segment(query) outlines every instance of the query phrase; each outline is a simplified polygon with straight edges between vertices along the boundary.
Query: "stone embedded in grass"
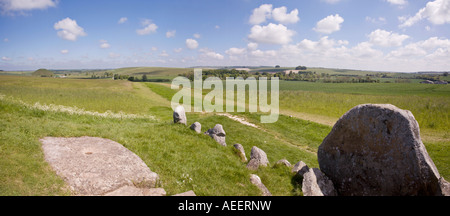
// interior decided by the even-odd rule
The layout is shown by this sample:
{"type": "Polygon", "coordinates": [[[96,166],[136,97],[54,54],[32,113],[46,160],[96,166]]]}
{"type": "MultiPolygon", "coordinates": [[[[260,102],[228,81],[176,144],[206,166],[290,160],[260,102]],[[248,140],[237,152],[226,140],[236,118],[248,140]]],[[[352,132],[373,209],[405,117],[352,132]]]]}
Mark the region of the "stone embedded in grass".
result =
{"type": "Polygon", "coordinates": [[[227,146],[225,139],[226,134],[221,124],[216,124],[214,128],[210,129],[203,134],[209,135],[212,138],[217,142],[223,146],[227,146]]]}
{"type": "Polygon", "coordinates": [[[282,160],[277,161],[274,166],[283,166],[290,167],[292,166],[289,161],[285,159],[280,159],[282,160]]]}
{"type": "Polygon", "coordinates": [[[269,163],[266,153],[262,150],[255,146],[254,145],[251,151],[251,155],[249,163],[247,164],[247,168],[251,170],[257,170],[259,166],[267,166],[269,163]]]}
{"type": "Polygon", "coordinates": [[[306,173],[309,169],[309,167],[302,161],[298,161],[300,162],[296,163],[292,169],[292,172],[297,174],[301,176],[303,176],[305,172],[306,173]]]}
{"type": "Polygon", "coordinates": [[[85,137],[78,137],[67,138],[59,137],[47,137],[40,139],[45,159],[51,166],[59,176],[61,176],[74,191],[78,195],[103,195],[110,192],[115,191],[114,195],[140,194],[143,188],[154,188],[159,180],[158,174],[154,173],[150,169],[141,158],[126,148],[121,144],[111,140],[97,137],[85,137]],[[119,189],[124,186],[130,186],[130,187],[119,189]],[[134,187],[138,184],[139,188],[134,187]]]}
{"type": "Polygon", "coordinates": [[[335,189],[332,181],[318,169],[316,168],[311,168],[303,175],[302,190],[304,196],[337,196],[337,193],[335,189]]]}
{"type": "Polygon", "coordinates": [[[380,105],[366,104],[356,106],[341,117],[319,147],[318,152],[318,160],[320,168],[334,183],[339,195],[399,196],[422,195],[441,195],[441,188],[439,184],[440,175],[421,140],[419,126],[413,115],[410,111],[400,109],[390,104],[380,105]]]}
{"type": "Polygon", "coordinates": [[[262,193],[262,196],[272,196],[272,195],[265,185],[262,182],[259,176],[255,175],[256,174],[252,174],[251,173],[250,178],[251,183],[258,187],[262,193]]]}
{"type": "Polygon", "coordinates": [[[196,196],[196,195],[193,190],[188,191],[186,192],[173,195],[171,196],[196,196]]]}
{"type": "Polygon", "coordinates": [[[198,122],[193,123],[190,127],[190,129],[191,129],[197,132],[197,133],[201,133],[201,124],[198,122]]]}
{"type": "Polygon", "coordinates": [[[235,144],[233,145],[234,147],[237,151],[237,153],[240,158],[242,162],[247,162],[247,160],[243,146],[240,144],[235,144]]]}
{"type": "Polygon", "coordinates": [[[174,123],[178,123],[187,125],[187,121],[185,113],[185,111],[184,107],[180,105],[176,107],[173,113],[173,119],[174,123]]]}

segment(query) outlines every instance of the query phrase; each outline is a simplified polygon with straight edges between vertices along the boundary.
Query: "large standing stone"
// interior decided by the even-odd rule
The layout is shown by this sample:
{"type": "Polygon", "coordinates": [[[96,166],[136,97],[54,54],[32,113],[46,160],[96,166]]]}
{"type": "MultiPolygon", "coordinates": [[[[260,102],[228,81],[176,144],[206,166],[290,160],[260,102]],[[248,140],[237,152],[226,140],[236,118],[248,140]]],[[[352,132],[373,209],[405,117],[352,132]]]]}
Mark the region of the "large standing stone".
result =
{"type": "Polygon", "coordinates": [[[185,110],[183,106],[180,105],[176,107],[173,113],[173,119],[174,123],[178,123],[187,125],[187,121],[185,113],[185,110]]]}
{"type": "Polygon", "coordinates": [[[257,170],[259,166],[267,166],[269,163],[266,153],[262,150],[255,146],[253,146],[251,150],[251,155],[249,163],[247,164],[247,168],[253,170],[257,170]]]}
{"type": "Polygon", "coordinates": [[[337,193],[333,185],[333,182],[318,169],[316,168],[311,168],[303,175],[302,190],[304,196],[337,196],[337,193]]]}
{"type": "Polygon", "coordinates": [[[420,138],[419,125],[410,111],[400,109],[392,105],[380,105],[366,104],[354,107],[340,118],[330,133],[323,141],[318,150],[318,160],[320,168],[333,182],[339,195],[418,195],[441,195],[439,180],[440,176],[435,165],[429,156],[420,138]]]}
{"type": "Polygon", "coordinates": [[[214,128],[210,129],[204,133],[210,136],[212,138],[217,142],[223,146],[228,146],[226,145],[225,136],[226,134],[221,124],[216,124],[214,128]]]}
{"type": "Polygon", "coordinates": [[[190,129],[191,129],[197,132],[197,133],[201,133],[201,124],[198,122],[193,123],[190,127],[190,129]]]}

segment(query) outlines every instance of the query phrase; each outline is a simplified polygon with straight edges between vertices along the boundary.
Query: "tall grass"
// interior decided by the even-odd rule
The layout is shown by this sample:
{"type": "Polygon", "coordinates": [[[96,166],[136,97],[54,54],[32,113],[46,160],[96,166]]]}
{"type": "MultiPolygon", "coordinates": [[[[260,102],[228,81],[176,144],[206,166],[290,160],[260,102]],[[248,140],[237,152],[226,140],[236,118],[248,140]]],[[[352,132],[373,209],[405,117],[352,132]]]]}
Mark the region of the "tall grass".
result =
{"type": "Polygon", "coordinates": [[[397,95],[379,95],[334,93],[315,92],[305,91],[280,91],[280,109],[290,110],[294,111],[321,115],[337,119],[356,105],[368,103],[381,104],[392,104],[402,109],[410,110],[413,114],[418,122],[421,128],[426,129],[436,130],[444,132],[450,128],[450,123],[449,119],[450,111],[450,97],[405,95],[401,96],[397,95]]]}
{"type": "Polygon", "coordinates": [[[127,81],[99,80],[75,79],[61,79],[33,77],[5,76],[0,76],[0,93],[31,104],[37,103],[50,105],[50,104],[81,108],[88,111],[95,111],[103,113],[109,111],[118,113],[123,112],[137,114],[147,114],[150,107],[157,105],[151,101],[145,99],[136,93],[131,83],[127,81]]]}

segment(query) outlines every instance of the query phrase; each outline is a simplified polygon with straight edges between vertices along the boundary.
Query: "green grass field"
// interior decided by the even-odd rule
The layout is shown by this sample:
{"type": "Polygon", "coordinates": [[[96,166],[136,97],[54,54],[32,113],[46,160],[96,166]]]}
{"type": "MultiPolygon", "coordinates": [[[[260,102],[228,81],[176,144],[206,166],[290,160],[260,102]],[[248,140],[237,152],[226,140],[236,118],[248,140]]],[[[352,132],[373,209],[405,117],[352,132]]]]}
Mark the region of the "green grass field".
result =
{"type": "MultiPolygon", "coordinates": [[[[160,175],[162,185],[169,195],[194,190],[197,195],[234,195],[238,196],[259,195],[259,190],[249,182],[250,173],[256,173],[273,195],[301,195],[301,187],[287,167],[272,167],[279,159],[286,159],[294,164],[301,160],[311,167],[318,167],[316,152],[323,139],[331,131],[331,125],[316,123],[323,119],[336,120],[353,106],[362,103],[391,103],[401,108],[411,110],[420,124],[424,144],[442,176],[450,180],[450,144],[448,131],[449,99],[449,86],[402,84],[335,84],[296,82],[281,82],[280,87],[280,107],[283,112],[308,116],[310,121],[281,115],[278,122],[271,124],[259,124],[259,114],[251,113],[231,113],[244,117],[250,122],[256,124],[260,129],[247,126],[226,117],[212,114],[188,113],[188,126],[196,121],[201,122],[203,132],[219,123],[223,125],[226,132],[227,147],[222,147],[209,137],[202,134],[197,134],[186,126],[173,124],[170,100],[177,91],[170,89],[170,85],[155,83],[134,83],[126,81],[46,78],[13,76],[0,76],[0,195],[72,195],[63,180],[54,173],[46,162],[38,139],[47,136],[63,137],[84,136],[104,137],[119,142],[142,158],[151,169],[160,175]],[[255,171],[249,171],[234,152],[232,145],[238,143],[243,145],[249,159],[251,147],[257,146],[267,152],[271,166],[255,171]],[[38,102],[42,104],[51,104],[77,108],[89,111],[134,114],[141,116],[154,116],[155,118],[122,119],[44,110],[30,106],[38,102]]],[[[174,74],[174,71],[160,73],[174,74]]]]}

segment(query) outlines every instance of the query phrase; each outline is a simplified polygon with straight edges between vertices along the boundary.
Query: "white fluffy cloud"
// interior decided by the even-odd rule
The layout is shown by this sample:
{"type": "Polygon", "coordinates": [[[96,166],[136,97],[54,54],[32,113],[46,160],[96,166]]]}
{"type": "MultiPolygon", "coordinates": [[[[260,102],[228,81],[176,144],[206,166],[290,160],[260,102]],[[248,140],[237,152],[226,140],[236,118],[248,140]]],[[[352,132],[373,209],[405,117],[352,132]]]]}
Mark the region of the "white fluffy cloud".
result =
{"type": "Polygon", "coordinates": [[[59,30],[57,33],[58,36],[66,40],[76,41],[78,37],[87,35],[82,27],[78,26],[78,25],[76,21],[69,18],[66,18],[54,24],[54,28],[55,30],[59,30]]]}
{"type": "Polygon", "coordinates": [[[422,58],[426,56],[431,55],[436,52],[447,53],[447,57],[450,58],[450,40],[448,39],[440,39],[436,37],[435,37],[428,38],[430,39],[409,44],[396,50],[390,52],[388,56],[397,57],[417,57],[422,58]]]}
{"type": "Polygon", "coordinates": [[[126,17],[121,17],[118,22],[118,24],[122,24],[126,22],[127,22],[128,18],[126,17]]]}
{"type": "Polygon", "coordinates": [[[250,42],[252,43],[248,43],[247,46],[247,48],[250,50],[256,50],[258,46],[258,44],[256,43],[250,42]]]}
{"type": "Polygon", "coordinates": [[[69,50],[65,49],[64,49],[60,51],[61,54],[65,54],[69,53],[69,50]]]}
{"type": "Polygon", "coordinates": [[[329,39],[329,37],[328,36],[324,36],[317,41],[313,41],[306,39],[302,40],[301,42],[297,44],[298,47],[304,50],[319,52],[322,52],[333,48],[334,47],[344,45],[348,45],[349,42],[344,40],[339,40],[337,41],[333,39],[329,39]]]}
{"type": "Polygon", "coordinates": [[[399,17],[399,20],[403,23],[399,25],[402,28],[411,26],[423,19],[426,19],[435,25],[440,25],[448,23],[450,23],[450,0],[434,0],[436,1],[428,2],[426,6],[418,11],[415,16],[407,18],[408,17],[399,17]]]}
{"type": "Polygon", "coordinates": [[[187,39],[186,40],[186,47],[192,50],[197,48],[199,45],[197,41],[193,39],[189,39],[191,38],[187,39]]]}
{"type": "Polygon", "coordinates": [[[176,31],[177,30],[170,30],[172,31],[167,31],[166,33],[166,37],[169,38],[175,37],[176,31]]]}
{"type": "Polygon", "coordinates": [[[136,33],[139,35],[147,35],[153,33],[155,33],[158,28],[159,27],[150,20],[146,19],[142,21],[141,24],[141,25],[145,28],[136,30],[136,33]]]}
{"type": "Polygon", "coordinates": [[[105,49],[109,48],[110,46],[110,44],[105,40],[101,40],[99,41],[100,43],[100,48],[105,49]]]}
{"type": "Polygon", "coordinates": [[[272,9],[274,7],[270,4],[264,4],[259,7],[253,10],[253,12],[251,16],[250,15],[249,23],[255,25],[257,25],[266,22],[267,19],[271,19],[272,18],[276,21],[283,24],[297,23],[300,20],[298,16],[298,9],[295,9],[288,13],[286,7],[284,6],[278,8],[272,9]]]}
{"type": "Polygon", "coordinates": [[[341,27],[341,25],[344,21],[344,19],[338,14],[334,15],[330,15],[316,23],[316,27],[313,30],[317,32],[328,34],[330,34],[334,32],[339,31],[341,27]]]}
{"type": "Polygon", "coordinates": [[[272,10],[272,5],[270,4],[264,4],[259,7],[253,10],[253,12],[251,16],[250,15],[249,23],[255,25],[263,23],[266,21],[266,18],[270,18],[272,10]]]}
{"type": "Polygon", "coordinates": [[[408,3],[407,0],[385,0],[388,2],[394,5],[397,5],[402,6],[407,4],[408,3]]]}
{"type": "Polygon", "coordinates": [[[170,55],[164,50],[158,55],[161,57],[167,57],[170,55]]]}
{"type": "Polygon", "coordinates": [[[231,48],[225,51],[225,53],[229,55],[241,55],[245,53],[246,51],[246,49],[244,48],[231,48]]]}
{"type": "Polygon", "coordinates": [[[46,9],[50,7],[56,7],[57,1],[51,0],[0,0],[0,6],[4,12],[15,11],[27,11],[37,9],[46,9]]]}
{"type": "Polygon", "coordinates": [[[293,10],[289,13],[287,13],[287,8],[283,6],[284,7],[275,8],[272,12],[272,16],[274,20],[284,24],[295,23],[296,23],[300,20],[298,16],[298,9],[295,9],[293,10]]]}
{"type": "Polygon", "coordinates": [[[369,34],[368,36],[370,40],[370,44],[371,43],[375,45],[386,47],[401,46],[404,40],[408,39],[410,37],[407,35],[401,35],[396,33],[385,31],[386,30],[377,29],[369,34]]]}
{"type": "Polygon", "coordinates": [[[270,23],[266,26],[255,25],[251,28],[251,32],[248,37],[251,41],[259,43],[276,44],[286,44],[290,42],[291,42],[292,38],[296,31],[290,30],[285,26],[281,24],[276,24],[270,23]]]}
{"type": "Polygon", "coordinates": [[[208,59],[223,60],[224,58],[224,56],[209,49],[206,48],[198,50],[202,53],[200,56],[202,59],[208,59]]]}

